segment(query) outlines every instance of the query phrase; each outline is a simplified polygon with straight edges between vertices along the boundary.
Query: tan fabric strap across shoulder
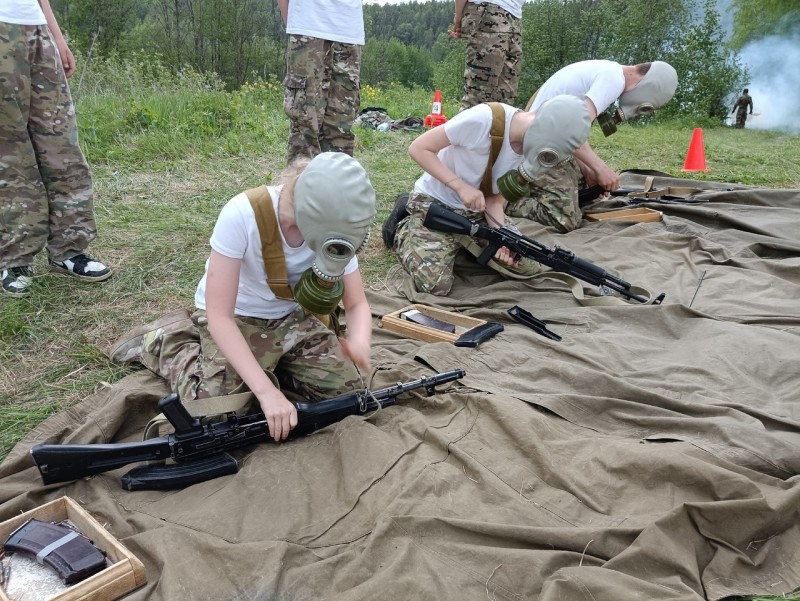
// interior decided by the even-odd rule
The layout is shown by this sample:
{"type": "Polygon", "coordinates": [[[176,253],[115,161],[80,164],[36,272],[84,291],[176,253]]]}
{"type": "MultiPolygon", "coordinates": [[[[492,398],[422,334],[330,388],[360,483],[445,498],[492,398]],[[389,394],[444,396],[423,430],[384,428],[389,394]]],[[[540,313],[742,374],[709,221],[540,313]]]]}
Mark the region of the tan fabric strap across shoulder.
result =
{"type": "Polygon", "coordinates": [[[494,164],[500,152],[505,135],[505,123],[506,115],[503,106],[497,102],[489,102],[488,105],[492,111],[492,126],[490,134],[491,144],[490,154],[480,189],[485,198],[493,194],[492,184],[493,180],[492,173],[494,164]]]}
{"type": "Polygon", "coordinates": [[[261,186],[257,188],[247,190],[245,193],[253,209],[260,236],[263,259],[267,276],[267,284],[278,299],[295,299],[288,282],[288,272],[281,242],[281,238],[277,216],[274,209],[271,196],[266,186],[261,186]]]}

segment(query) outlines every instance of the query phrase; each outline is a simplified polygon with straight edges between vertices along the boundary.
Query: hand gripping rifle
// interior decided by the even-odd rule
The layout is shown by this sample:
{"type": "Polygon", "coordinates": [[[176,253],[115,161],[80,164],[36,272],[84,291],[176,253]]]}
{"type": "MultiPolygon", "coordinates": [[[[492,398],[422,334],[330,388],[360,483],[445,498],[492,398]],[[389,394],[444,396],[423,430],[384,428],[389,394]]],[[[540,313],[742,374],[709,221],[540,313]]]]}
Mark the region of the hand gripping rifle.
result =
{"type": "MultiPolygon", "coordinates": [[[[488,241],[488,244],[477,259],[480,264],[485,265],[495,254],[499,248],[504,247],[519,257],[526,257],[550,268],[554,271],[565,273],[590,284],[610,288],[628,299],[647,304],[648,299],[634,293],[631,289],[631,284],[609,273],[600,267],[575,255],[570,251],[557,246],[552,249],[534,239],[513,232],[504,228],[493,228],[470,220],[436,203],[432,203],[429,207],[423,224],[431,230],[464,235],[488,241]]],[[[665,295],[663,293],[651,302],[655,305],[661,304],[665,295]]]]}
{"type": "MultiPolygon", "coordinates": [[[[174,433],[140,442],[78,445],[38,444],[30,451],[45,484],[69,481],[115,469],[136,462],[172,459],[176,465],[138,467],[122,478],[123,486],[130,490],[179,488],[238,471],[238,463],[225,452],[235,449],[270,440],[268,425],[263,412],[241,415],[231,412],[222,414],[219,421],[204,424],[204,419],[191,416],[174,392],[159,401],[159,408],[174,428],[174,433]]],[[[462,378],[465,374],[464,369],[456,369],[375,391],[357,391],[311,403],[296,403],[299,424],[290,431],[289,439],[307,435],[352,415],[362,415],[382,407],[394,404],[397,396],[411,390],[424,388],[428,396],[435,394],[435,386],[462,378]]]]}

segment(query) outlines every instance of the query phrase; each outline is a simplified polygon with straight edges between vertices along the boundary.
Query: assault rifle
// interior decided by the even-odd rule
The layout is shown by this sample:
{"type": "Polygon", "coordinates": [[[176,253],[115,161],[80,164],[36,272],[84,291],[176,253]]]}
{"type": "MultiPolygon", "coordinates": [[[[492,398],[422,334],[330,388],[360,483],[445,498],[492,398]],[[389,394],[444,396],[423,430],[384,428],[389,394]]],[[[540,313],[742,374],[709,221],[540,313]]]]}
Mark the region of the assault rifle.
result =
{"type": "MultiPolygon", "coordinates": [[[[204,418],[192,417],[174,393],[159,400],[159,408],[174,428],[174,433],[140,442],[74,445],[44,444],[35,445],[30,451],[45,484],[69,481],[115,469],[136,462],[172,459],[175,465],[137,467],[122,478],[123,486],[129,490],[178,488],[238,471],[238,463],[225,452],[235,449],[270,440],[269,428],[263,412],[239,415],[232,411],[218,416],[221,420],[206,423],[204,418]]],[[[424,388],[428,396],[435,394],[435,386],[462,378],[465,374],[464,369],[455,369],[375,391],[357,391],[311,403],[296,403],[299,424],[290,431],[289,439],[307,435],[352,415],[361,415],[394,404],[397,396],[411,390],[424,388]]]]}
{"type": "MultiPolygon", "coordinates": [[[[550,268],[554,271],[565,273],[595,286],[604,286],[617,292],[628,299],[647,304],[648,299],[634,293],[631,289],[631,284],[609,273],[600,267],[575,255],[570,251],[557,246],[552,249],[534,239],[513,232],[505,228],[493,228],[468,219],[436,203],[432,203],[429,207],[423,224],[432,230],[464,235],[485,240],[489,243],[477,259],[480,264],[485,265],[501,247],[506,247],[518,257],[526,257],[550,268]]],[[[656,305],[663,301],[665,294],[663,293],[651,302],[656,305]]]]}

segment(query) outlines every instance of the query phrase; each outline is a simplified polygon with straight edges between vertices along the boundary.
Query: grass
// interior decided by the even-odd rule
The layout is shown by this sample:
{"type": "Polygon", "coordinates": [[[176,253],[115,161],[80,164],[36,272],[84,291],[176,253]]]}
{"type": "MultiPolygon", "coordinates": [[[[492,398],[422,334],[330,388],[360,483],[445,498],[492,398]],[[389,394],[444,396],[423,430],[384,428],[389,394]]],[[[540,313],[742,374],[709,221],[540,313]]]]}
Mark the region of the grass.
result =
{"type": "MultiPolygon", "coordinates": [[[[121,68],[122,74],[107,69],[87,78],[78,102],[81,141],[93,169],[99,237],[89,250],[114,268],[115,276],[103,284],[85,284],[48,272],[43,254],[36,258],[34,292],[26,299],[0,298],[0,459],[39,422],[134,370],[110,363],[104,352],[125,330],[192,303],[195,287],[203,272],[211,230],[221,206],[239,191],[269,182],[284,167],[288,124],[282,110],[282,90],[276,82],[255,82],[230,93],[200,77],[175,80],[165,73],[150,74],[146,80],[121,68]]],[[[740,130],[703,124],[708,173],[689,173],[692,178],[780,188],[800,187],[800,138],[769,131],[740,130]]],[[[367,284],[379,283],[396,261],[382,246],[379,230],[397,195],[410,189],[421,171],[405,152],[416,134],[405,131],[385,133],[358,128],[356,154],[369,173],[378,196],[378,215],[370,243],[361,258],[367,284]]],[[[604,138],[598,127],[593,128],[591,143],[613,169],[657,169],[679,177],[695,124],[684,120],[634,127],[624,124],[612,138],[604,138]]],[[[362,90],[362,106],[382,106],[396,119],[411,115],[424,116],[430,111],[432,92],[393,85],[362,90]]],[[[444,99],[444,112],[451,117],[457,108],[456,99],[444,99]]],[[[800,600],[799,594],[783,598],[800,600]]]]}

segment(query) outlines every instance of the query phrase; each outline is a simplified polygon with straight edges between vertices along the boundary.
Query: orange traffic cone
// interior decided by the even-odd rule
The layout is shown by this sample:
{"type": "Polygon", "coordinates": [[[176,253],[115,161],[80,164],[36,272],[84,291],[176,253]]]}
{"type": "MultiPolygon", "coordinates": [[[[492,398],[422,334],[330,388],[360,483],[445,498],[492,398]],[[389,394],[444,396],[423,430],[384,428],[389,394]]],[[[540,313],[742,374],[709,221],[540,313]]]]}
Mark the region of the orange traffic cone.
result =
{"type": "Polygon", "coordinates": [[[424,127],[435,127],[446,122],[447,118],[442,114],[441,101],[441,94],[440,90],[436,90],[435,93],[431,114],[424,118],[424,127]]]}
{"type": "Polygon", "coordinates": [[[684,166],[682,170],[684,172],[707,171],[703,138],[703,133],[701,128],[695,128],[693,134],[692,139],[687,154],[684,166]]]}

